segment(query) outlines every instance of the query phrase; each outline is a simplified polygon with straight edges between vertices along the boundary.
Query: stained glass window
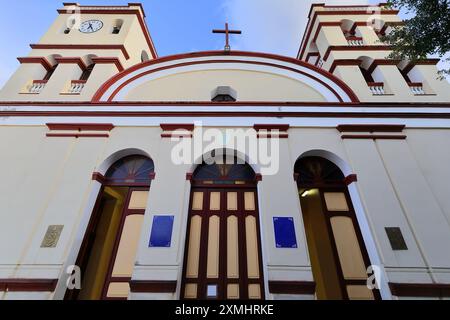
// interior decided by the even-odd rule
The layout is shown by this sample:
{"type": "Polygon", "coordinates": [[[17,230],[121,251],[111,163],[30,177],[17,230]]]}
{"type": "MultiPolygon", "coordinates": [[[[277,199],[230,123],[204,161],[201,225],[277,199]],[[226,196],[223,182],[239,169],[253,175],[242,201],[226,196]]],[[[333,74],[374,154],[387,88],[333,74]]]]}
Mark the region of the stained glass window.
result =
{"type": "Polygon", "coordinates": [[[194,181],[206,183],[211,184],[238,184],[241,182],[251,182],[255,181],[256,177],[254,170],[247,164],[241,164],[236,157],[233,161],[227,160],[220,163],[208,164],[204,163],[197,168],[194,173],[193,177],[194,181]]]}
{"type": "Polygon", "coordinates": [[[336,184],[344,184],[344,180],[345,178],[342,172],[335,164],[328,160],[320,157],[306,157],[297,161],[295,168],[295,173],[299,174],[298,181],[299,185],[336,184]]]}
{"type": "Polygon", "coordinates": [[[105,176],[107,182],[112,184],[139,185],[150,185],[152,178],[152,174],[154,171],[154,164],[152,160],[147,157],[139,155],[133,155],[121,159],[114,163],[111,167],[107,172],[105,176]]]}

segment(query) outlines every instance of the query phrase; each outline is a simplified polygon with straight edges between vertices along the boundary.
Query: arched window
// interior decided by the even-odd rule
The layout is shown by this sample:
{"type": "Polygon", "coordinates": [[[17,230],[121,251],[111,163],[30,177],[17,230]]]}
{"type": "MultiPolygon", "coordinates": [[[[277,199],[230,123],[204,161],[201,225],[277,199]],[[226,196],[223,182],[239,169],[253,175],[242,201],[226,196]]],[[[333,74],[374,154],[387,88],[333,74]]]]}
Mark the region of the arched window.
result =
{"type": "Polygon", "coordinates": [[[144,62],[149,60],[149,56],[147,52],[144,50],[141,52],[141,62],[144,62]]]}
{"type": "Polygon", "coordinates": [[[379,290],[370,290],[367,286],[367,269],[371,264],[363,239],[344,177],[343,173],[333,162],[321,157],[306,157],[298,160],[295,165],[295,170],[302,213],[311,261],[313,274],[316,285],[316,295],[318,299],[346,300],[353,299],[371,300],[380,298],[379,290]]]}
{"type": "Polygon", "coordinates": [[[95,66],[95,64],[90,64],[82,73],[82,74],[79,80],[86,81],[88,80],[95,66]]]}
{"type": "Polygon", "coordinates": [[[208,164],[204,162],[202,165],[198,166],[193,175],[193,181],[197,184],[211,185],[218,184],[224,184],[229,185],[254,183],[256,179],[256,176],[254,171],[247,163],[241,164],[237,157],[232,158],[225,158],[213,164],[208,164]]]}
{"type": "Polygon", "coordinates": [[[124,21],[122,19],[118,19],[114,22],[112,30],[112,34],[119,34],[123,25],[124,21]]]}
{"type": "Polygon", "coordinates": [[[152,174],[154,171],[154,165],[153,161],[149,158],[144,156],[138,155],[133,155],[121,159],[114,163],[107,172],[105,176],[107,184],[120,185],[126,184],[127,185],[145,185],[149,186],[151,182],[152,178],[152,174]]]}
{"type": "Polygon", "coordinates": [[[47,81],[50,80],[50,79],[54,73],[58,65],[59,64],[55,64],[52,68],[47,71],[43,79],[43,80],[47,81]]]}

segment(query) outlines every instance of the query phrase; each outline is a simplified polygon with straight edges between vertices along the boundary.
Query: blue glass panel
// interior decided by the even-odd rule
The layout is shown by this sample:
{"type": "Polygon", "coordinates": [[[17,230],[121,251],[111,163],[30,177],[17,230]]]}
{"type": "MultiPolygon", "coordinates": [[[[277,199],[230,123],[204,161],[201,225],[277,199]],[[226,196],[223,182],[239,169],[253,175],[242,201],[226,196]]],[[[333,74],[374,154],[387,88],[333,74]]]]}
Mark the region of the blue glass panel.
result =
{"type": "Polygon", "coordinates": [[[294,219],[291,217],[273,217],[274,224],[274,228],[276,245],[277,248],[298,248],[297,243],[294,223],[294,219]]]}
{"type": "Polygon", "coordinates": [[[174,216],[154,216],[150,239],[149,247],[163,247],[167,248],[171,246],[172,233],[173,231],[174,216]]]}

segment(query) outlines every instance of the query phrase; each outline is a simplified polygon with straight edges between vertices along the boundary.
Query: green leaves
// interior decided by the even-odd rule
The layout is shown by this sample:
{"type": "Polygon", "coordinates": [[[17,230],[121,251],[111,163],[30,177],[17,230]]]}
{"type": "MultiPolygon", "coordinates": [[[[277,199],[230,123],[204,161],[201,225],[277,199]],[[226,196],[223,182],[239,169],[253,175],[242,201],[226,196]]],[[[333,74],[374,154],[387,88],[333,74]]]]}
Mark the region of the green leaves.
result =
{"type": "MultiPolygon", "coordinates": [[[[393,31],[384,36],[381,40],[392,45],[393,51],[390,57],[394,59],[407,59],[413,61],[425,59],[431,55],[436,55],[443,57],[446,53],[450,52],[450,0],[389,0],[387,5],[406,11],[406,13],[413,14],[413,17],[405,20],[405,25],[393,27],[393,31]]],[[[450,74],[450,69],[441,71],[444,74],[450,74]]]]}

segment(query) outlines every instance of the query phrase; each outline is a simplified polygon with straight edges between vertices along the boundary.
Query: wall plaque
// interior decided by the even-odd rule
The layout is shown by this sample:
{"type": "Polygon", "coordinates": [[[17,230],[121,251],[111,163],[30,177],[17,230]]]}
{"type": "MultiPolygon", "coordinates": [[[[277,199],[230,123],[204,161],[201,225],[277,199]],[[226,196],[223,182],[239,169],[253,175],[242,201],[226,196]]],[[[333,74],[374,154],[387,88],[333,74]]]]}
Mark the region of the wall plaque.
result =
{"type": "Polygon", "coordinates": [[[392,250],[397,251],[404,250],[408,250],[406,243],[403,236],[400,228],[398,227],[386,227],[385,229],[392,248],[392,250]]]}
{"type": "Polygon", "coordinates": [[[275,240],[277,248],[298,248],[297,244],[295,228],[294,223],[294,218],[290,217],[274,217],[273,220],[274,224],[275,240]]]}
{"type": "Polygon", "coordinates": [[[167,248],[171,246],[172,233],[173,231],[174,216],[154,216],[150,239],[149,247],[162,247],[167,248]]]}
{"type": "Polygon", "coordinates": [[[41,248],[56,248],[58,242],[61,234],[64,227],[63,225],[50,225],[47,230],[43,240],[41,244],[41,248]]]}

